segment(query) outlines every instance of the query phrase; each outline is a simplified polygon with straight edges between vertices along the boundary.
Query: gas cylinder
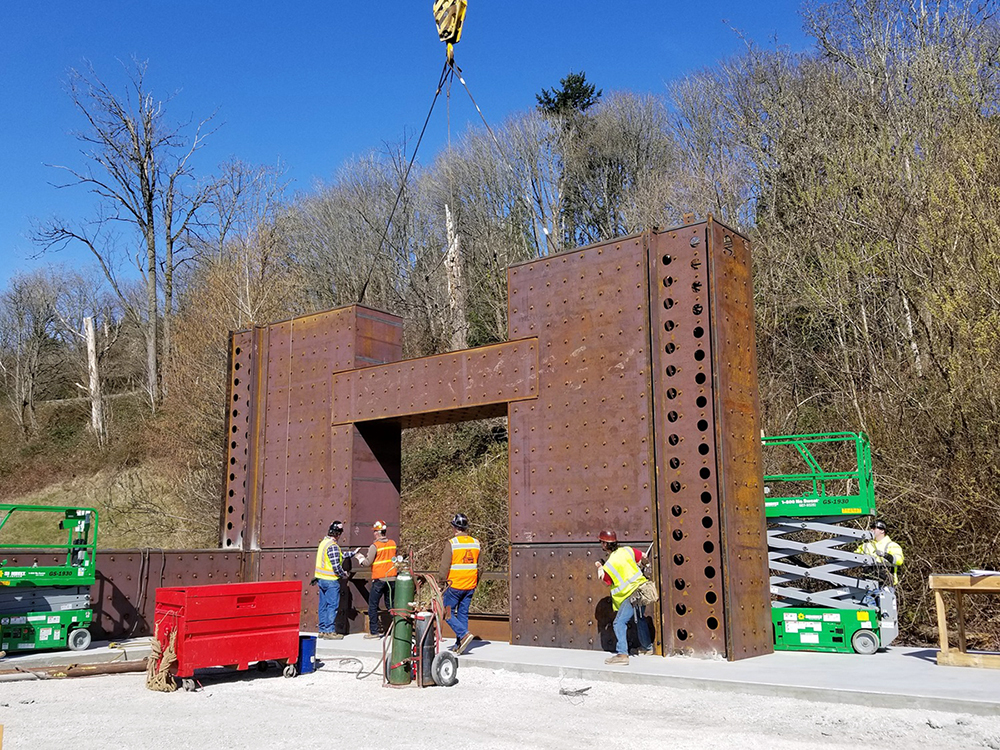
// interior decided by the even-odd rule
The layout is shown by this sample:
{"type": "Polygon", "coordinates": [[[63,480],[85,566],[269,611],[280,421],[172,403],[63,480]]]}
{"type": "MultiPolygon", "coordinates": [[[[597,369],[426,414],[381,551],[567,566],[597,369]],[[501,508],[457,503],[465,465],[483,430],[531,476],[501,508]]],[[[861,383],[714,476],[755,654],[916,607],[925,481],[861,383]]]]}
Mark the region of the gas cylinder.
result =
{"type": "Polygon", "coordinates": [[[434,616],[432,612],[425,611],[415,613],[414,652],[421,655],[421,670],[418,679],[418,686],[435,685],[431,669],[433,660],[436,654],[436,634],[434,630],[434,616]]]}
{"type": "Polygon", "coordinates": [[[415,596],[415,584],[410,574],[404,570],[397,575],[393,600],[394,608],[392,638],[390,657],[390,665],[397,665],[388,670],[388,682],[393,685],[408,685],[412,679],[412,671],[411,662],[413,627],[412,623],[413,603],[415,596]]]}

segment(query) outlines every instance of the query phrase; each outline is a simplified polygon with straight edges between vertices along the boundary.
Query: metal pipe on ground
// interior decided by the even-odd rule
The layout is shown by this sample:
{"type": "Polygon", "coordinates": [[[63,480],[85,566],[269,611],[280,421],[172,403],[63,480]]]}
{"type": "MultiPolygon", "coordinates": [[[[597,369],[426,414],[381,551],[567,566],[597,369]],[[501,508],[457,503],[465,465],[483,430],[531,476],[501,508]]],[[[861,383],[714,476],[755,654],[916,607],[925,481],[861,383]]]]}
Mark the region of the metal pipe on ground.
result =
{"type": "Polygon", "coordinates": [[[146,672],[147,658],[138,660],[109,662],[93,664],[74,664],[59,666],[30,668],[22,667],[0,670],[0,682],[28,679],[62,679],[66,678],[137,672],[146,672]]]}

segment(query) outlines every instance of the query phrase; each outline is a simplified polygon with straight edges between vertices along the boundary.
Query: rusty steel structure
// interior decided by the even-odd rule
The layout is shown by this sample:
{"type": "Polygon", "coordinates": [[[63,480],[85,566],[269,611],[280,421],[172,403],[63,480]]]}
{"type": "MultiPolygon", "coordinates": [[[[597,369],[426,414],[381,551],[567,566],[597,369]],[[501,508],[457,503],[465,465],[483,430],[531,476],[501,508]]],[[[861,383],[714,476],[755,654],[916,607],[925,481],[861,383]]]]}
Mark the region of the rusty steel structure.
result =
{"type": "Polygon", "coordinates": [[[378,517],[399,530],[400,431],[408,427],[508,416],[509,452],[511,642],[518,644],[600,649],[610,619],[604,586],[593,578],[599,530],[611,526],[626,543],[656,550],[661,599],[654,619],[662,652],[742,658],[771,651],[766,537],[763,509],[749,242],[712,218],[705,222],[618,239],[514,266],[508,272],[509,342],[401,362],[401,321],[391,315],[353,306],[233,334],[229,466],[222,546],[245,551],[243,576],[308,575],[312,551],[332,517],[347,518],[346,544],[366,543],[369,526],[378,517]]]}
{"type": "MultiPolygon", "coordinates": [[[[704,222],[630,236],[523,263],[508,269],[509,340],[502,344],[402,361],[402,320],[357,304],[231,334],[225,494],[221,513],[219,550],[100,552],[94,600],[98,629],[111,636],[150,633],[154,587],[209,582],[312,578],[315,547],[333,518],[345,519],[344,545],[367,545],[373,520],[386,520],[391,535],[399,533],[401,432],[410,427],[507,416],[509,442],[510,624],[482,620],[480,635],[508,638],[514,644],[596,649],[612,646],[610,597],[595,573],[600,529],[613,527],[623,543],[653,551],[660,600],[651,611],[659,652],[740,659],[772,651],[749,242],[711,217],[704,222]]],[[[304,623],[314,621],[316,595],[306,586],[303,596],[304,623]]]]}

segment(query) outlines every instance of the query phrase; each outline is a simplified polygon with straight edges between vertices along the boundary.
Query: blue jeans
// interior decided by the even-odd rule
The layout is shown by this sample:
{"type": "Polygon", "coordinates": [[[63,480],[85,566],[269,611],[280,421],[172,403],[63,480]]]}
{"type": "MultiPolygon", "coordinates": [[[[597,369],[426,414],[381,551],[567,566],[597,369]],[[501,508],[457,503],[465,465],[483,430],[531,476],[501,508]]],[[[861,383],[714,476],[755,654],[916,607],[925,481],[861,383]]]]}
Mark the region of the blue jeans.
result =
{"type": "Polygon", "coordinates": [[[476,589],[462,590],[448,587],[443,596],[443,606],[451,609],[451,616],[445,620],[455,633],[459,642],[468,632],[468,614],[472,596],[476,589]]]}
{"type": "Polygon", "coordinates": [[[340,580],[334,580],[318,579],[319,595],[318,620],[318,632],[323,633],[334,633],[334,622],[339,605],[340,597],[340,580]]]}
{"type": "Polygon", "coordinates": [[[628,655],[627,632],[628,622],[634,618],[637,623],[637,632],[641,650],[647,650],[652,647],[652,639],[645,616],[645,607],[635,608],[629,598],[622,602],[613,622],[613,628],[616,638],[616,654],[628,655]]]}
{"type": "Polygon", "coordinates": [[[392,611],[393,583],[383,579],[373,579],[369,592],[368,601],[369,629],[371,634],[377,635],[380,629],[379,627],[378,610],[380,599],[384,598],[386,603],[387,610],[392,611]]]}

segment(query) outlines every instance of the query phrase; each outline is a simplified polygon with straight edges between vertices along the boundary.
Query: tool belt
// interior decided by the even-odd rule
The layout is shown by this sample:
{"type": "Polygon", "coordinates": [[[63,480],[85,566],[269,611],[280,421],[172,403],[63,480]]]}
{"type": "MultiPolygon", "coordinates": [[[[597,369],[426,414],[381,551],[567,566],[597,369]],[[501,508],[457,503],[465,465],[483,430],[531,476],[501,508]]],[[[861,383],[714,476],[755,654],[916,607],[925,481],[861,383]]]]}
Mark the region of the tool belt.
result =
{"type": "Polygon", "coordinates": [[[647,580],[636,589],[629,598],[634,607],[642,607],[656,602],[659,597],[658,589],[655,583],[651,580],[647,580]]]}

